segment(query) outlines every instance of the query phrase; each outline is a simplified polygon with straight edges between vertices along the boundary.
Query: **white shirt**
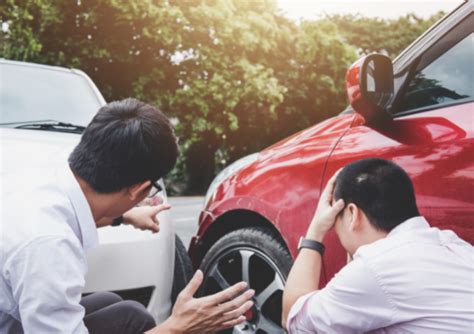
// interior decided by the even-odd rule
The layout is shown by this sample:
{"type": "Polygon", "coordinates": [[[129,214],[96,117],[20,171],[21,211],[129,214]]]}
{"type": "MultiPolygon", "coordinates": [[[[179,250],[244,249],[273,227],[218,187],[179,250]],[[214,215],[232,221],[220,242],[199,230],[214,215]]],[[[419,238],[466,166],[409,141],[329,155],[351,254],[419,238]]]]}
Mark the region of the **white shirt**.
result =
{"type": "Polygon", "coordinates": [[[302,296],[291,309],[288,320],[289,333],[433,333],[474,333],[474,248],[451,231],[431,228],[423,217],[416,217],[406,221],[395,228],[384,238],[359,248],[355,254],[353,261],[346,265],[328,284],[324,289],[302,296]]]}
{"type": "Polygon", "coordinates": [[[23,188],[14,195],[2,193],[0,232],[0,333],[31,333],[36,334],[49,333],[88,333],[83,321],[84,309],[79,303],[85,282],[84,278],[87,270],[87,265],[84,250],[98,245],[98,236],[92,213],[86,199],[70,168],[66,165],[61,169],[41,176],[41,181],[27,192],[23,188]]]}

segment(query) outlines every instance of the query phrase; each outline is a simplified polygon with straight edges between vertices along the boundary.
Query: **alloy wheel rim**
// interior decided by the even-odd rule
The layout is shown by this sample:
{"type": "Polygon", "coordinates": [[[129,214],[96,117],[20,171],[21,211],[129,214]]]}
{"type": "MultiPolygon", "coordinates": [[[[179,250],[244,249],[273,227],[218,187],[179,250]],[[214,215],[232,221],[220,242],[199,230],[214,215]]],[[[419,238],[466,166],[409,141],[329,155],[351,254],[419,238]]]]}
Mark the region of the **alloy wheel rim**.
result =
{"type": "Polygon", "coordinates": [[[253,297],[254,305],[250,311],[246,313],[247,319],[244,323],[229,330],[223,331],[223,333],[244,334],[285,333],[283,329],[279,326],[281,319],[281,300],[285,281],[282,274],[273,260],[261,251],[248,247],[236,247],[227,250],[220,255],[212,264],[206,276],[203,286],[203,290],[204,294],[211,294],[229,287],[241,280],[247,282],[250,288],[255,290],[255,296],[253,297]]]}

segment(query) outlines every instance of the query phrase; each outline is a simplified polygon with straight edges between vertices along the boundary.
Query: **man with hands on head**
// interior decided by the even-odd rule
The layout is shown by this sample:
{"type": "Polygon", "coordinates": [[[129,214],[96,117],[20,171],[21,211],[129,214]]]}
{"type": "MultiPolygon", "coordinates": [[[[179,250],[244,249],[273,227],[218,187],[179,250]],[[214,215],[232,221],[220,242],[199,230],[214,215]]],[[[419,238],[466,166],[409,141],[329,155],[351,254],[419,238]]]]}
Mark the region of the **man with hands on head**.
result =
{"type": "Polygon", "coordinates": [[[81,298],[87,267],[85,251],[98,245],[97,228],[109,225],[130,224],[139,229],[159,232],[158,212],[169,209],[168,204],[148,205],[161,188],[158,181],[172,169],[176,161],[178,149],[172,125],[163,113],[156,108],[134,99],[127,99],[110,103],[101,108],[85,130],[79,143],[71,154],[67,164],[36,179],[38,183],[3,197],[0,209],[0,333],[112,333],[116,334],[155,333],[206,333],[234,326],[245,321],[243,315],[252,305],[253,290],[247,290],[247,284],[242,282],[214,295],[201,298],[193,298],[204,277],[199,270],[188,285],[179,295],[169,319],[156,327],[154,320],[142,304],[134,301],[123,301],[119,296],[109,292],[99,292],[81,298]],[[25,202],[25,198],[35,199],[25,202]]]}
{"type": "Polygon", "coordinates": [[[371,158],[353,162],[337,172],[327,183],[305,237],[300,243],[298,255],[288,277],[283,296],[282,325],[291,333],[464,333],[473,332],[474,320],[472,280],[474,276],[472,260],[474,254],[472,246],[458,237],[454,232],[430,227],[427,221],[418,212],[412,182],[404,170],[394,163],[386,160],[371,158]],[[333,227],[343,247],[353,259],[322,289],[318,290],[324,247],[324,237],[333,227]]]}

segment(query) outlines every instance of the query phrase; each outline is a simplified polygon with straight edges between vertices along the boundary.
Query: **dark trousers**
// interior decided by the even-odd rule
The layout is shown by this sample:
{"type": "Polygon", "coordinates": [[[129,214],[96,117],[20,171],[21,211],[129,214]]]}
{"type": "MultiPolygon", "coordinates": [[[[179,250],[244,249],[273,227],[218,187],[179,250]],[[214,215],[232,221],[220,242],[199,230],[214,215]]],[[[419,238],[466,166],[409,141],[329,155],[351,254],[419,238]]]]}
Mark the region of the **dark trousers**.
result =
{"type": "Polygon", "coordinates": [[[143,305],[137,302],[128,300],[124,301],[120,296],[110,292],[96,292],[81,299],[81,304],[85,309],[85,313],[84,322],[90,333],[91,334],[106,334],[110,333],[119,334],[132,334],[143,333],[155,326],[155,322],[153,318],[143,305]]]}

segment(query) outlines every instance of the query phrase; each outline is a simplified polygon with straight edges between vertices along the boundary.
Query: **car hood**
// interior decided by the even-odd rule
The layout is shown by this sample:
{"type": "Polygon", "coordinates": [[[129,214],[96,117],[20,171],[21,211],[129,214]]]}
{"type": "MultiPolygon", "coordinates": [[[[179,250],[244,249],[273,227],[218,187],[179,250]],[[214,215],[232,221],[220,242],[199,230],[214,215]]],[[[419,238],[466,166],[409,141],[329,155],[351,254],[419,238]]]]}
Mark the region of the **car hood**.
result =
{"type": "Polygon", "coordinates": [[[69,155],[80,140],[80,134],[55,132],[51,131],[27,130],[4,128],[0,128],[0,176],[2,180],[7,180],[16,175],[21,174],[29,174],[54,168],[66,163],[69,155]]]}
{"type": "MultiPolygon", "coordinates": [[[[342,114],[321,122],[309,128],[303,130],[286,138],[263,150],[260,155],[260,160],[268,158],[274,158],[281,154],[285,154],[288,152],[292,152],[299,147],[306,145],[316,139],[323,141],[329,138],[340,138],[343,132],[347,130],[351,125],[355,116],[354,114],[342,114]]],[[[326,146],[324,150],[328,150],[326,146]]]]}
{"type": "MultiPolygon", "coordinates": [[[[281,180],[291,180],[293,192],[298,191],[306,192],[309,179],[317,188],[323,173],[322,169],[336,143],[350,127],[356,114],[343,114],[324,121],[314,126],[293,135],[263,150],[245,166],[226,176],[219,184],[213,194],[209,194],[209,199],[205,211],[212,212],[216,216],[227,210],[234,209],[232,201],[244,198],[272,203],[276,213],[282,207],[287,207],[288,203],[277,204],[281,201],[285,201],[286,197],[277,194],[290,193],[281,180]],[[214,211],[218,206],[220,211],[214,211]]],[[[298,193],[293,198],[299,198],[305,194],[298,193]]],[[[235,203],[237,207],[241,209],[242,203],[235,203]]]]}

